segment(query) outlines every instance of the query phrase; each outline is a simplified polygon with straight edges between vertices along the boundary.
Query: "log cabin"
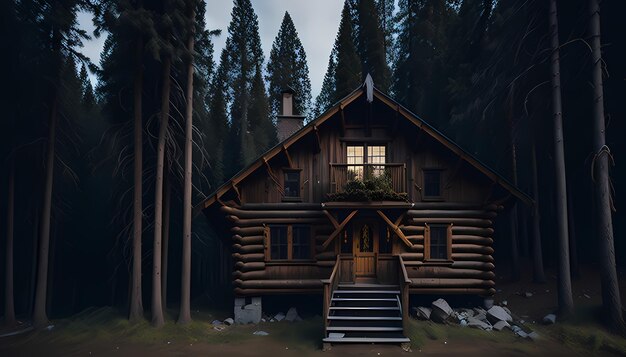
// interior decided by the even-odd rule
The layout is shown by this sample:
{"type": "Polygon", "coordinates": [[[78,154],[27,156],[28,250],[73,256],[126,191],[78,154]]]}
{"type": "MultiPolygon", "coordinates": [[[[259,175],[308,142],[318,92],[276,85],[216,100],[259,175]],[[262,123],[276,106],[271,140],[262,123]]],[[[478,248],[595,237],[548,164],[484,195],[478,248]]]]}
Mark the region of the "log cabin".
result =
{"type": "Polygon", "coordinates": [[[517,200],[531,205],[529,197],[423,120],[377,89],[369,76],[363,86],[355,90],[318,117],[303,125],[303,116],[295,115],[292,110],[294,91],[283,91],[282,112],[277,118],[278,144],[227,181],[197,207],[216,225],[227,228],[233,261],[232,281],[236,298],[235,309],[241,309],[247,296],[260,304],[260,297],[279,294],[322,294],[325,335],[324,343],[359,342],[384,342],[407,343],[402,331],[408,318],[410,294],[465,294],[489,296],[495,293],[493,247],[494,220],[503,207],[517,200]]]}

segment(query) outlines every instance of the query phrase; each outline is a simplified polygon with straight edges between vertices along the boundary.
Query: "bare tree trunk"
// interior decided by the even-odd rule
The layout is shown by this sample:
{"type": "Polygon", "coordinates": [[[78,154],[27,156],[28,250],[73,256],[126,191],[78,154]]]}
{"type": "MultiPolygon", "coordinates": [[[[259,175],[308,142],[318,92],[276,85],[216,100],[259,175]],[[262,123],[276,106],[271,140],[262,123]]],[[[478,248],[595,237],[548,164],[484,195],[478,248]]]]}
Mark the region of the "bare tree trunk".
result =
{"type": "MultiPolygon", "coordinates": [[[[514,203],[509,216],[510,228],[511,256],[511,280],[516,281],[520,280],[521,272],[519,257],[518,234],[518,207],[516,203],[514,203]]],[[[514,132],[514,108],[515,88],[515,84],[512,84],[509,96],[509,106],[507,116],[508,121],[511,146],[511,172],[513,180],[513,184],[517,186],[518,177],[517,168],[517,159],[516,142],[514,132]]]]}
{"type": "Polygon", "coordinates": [[[613,233],[609,176],[609,158],[610,152],[605,142],[605,133],[606,127],[605,123],[603,99],[603,84],[601,64],[600,22],[600,8],[598,0],[590,0],[589,4],[590,17],[590,31],[592,51],[592,64],[593,68],[592,75],[594,95],[593,108],[593,126],[594,148],[595,153],[593,170],[594,186],[594,198],[596,209],[596,234],[599,240],[600,252],[603,307],[608,326],[612,329],[623,333],[626,329],[624,322],[615,262],[614,239],[613,233]]]}
{"type": "Polygon", "coordinates": [[[169,236],[170,230],[170,218],[171,196],[169,165],[166,165],[164,179],[163,218],[162,255],[162,272],[161,276],[162,290],[162,303],[164,308],[167,308],[167,291],[168,269],[169,236]]]}
{"type": "MultiPolygon", "coordinates": [[[[186,95],[186,124],[185,128],[184,175],[183,217],[183,241],[182,258],[181,281],[181,302],[178,323],[183,325],[191,322],[190,307],[191,265],[191,244],[192,204],[191,200],[192,192],[192,173],[193,125],[193,78],[194,72],[193,61],[193,57],[190,57],[188,65],[188,69],[186,95]]],[[[194,22],[191,23],[187,47],[188,51],[193,55],[194,47],[194,22]]],[[[192,7],[189,20],[193,21],[195,16],[195,12],[192,7]]]]}
{"type": "Polygon", "coordinates": [[[33,234],[32,239],[33,243],[32,248],[32,261],[30,273],[31,273],[29,288],[28,309],[33,309],[34,305],[36,285],[37,271],[38,254],[39,244],[38,246],[39,238],[39,210],[36,206],[33,213],[33,228],[32,232],[33,234]]]}
{"type": "Polygon", "coordinates": [[[143,217],[142,198],[143,190],[142,185],[143,175],[143,130],[142,109],[143,55],[143,40],[140,34],[138,41],[136,52],[136,65],[133,89],[134,103],[134,181],[133,204],[133,261],[131,286],[129,320],[133,322],[143,319],[142,288],[142,229],[143,217]]]}
{"type": "Polygon", "coordinates": [[[155,197],[154,233],[153,256],[152,293],[152,325],[156,327],[161,327],[164,323],[163,311],[161,297],[161,262],[162,244],[163,184],[164,168],[165,144],[168,126],[170,105],[169,106],[171,81],[171,57],[167,54],[163,59],[163,72],[162,76],[163,82],[162,86],[160,125],[157,148],[156,180],[155,197]]]}
{"type": "Polygon", "coordinates": [[[33,313],[33,326],[36,328],[42,328],[48,325],[48,319],[46,309],[49,250],[51,221],[52,195],[54,171],[54,165],[58,102],[58,95],[55,88],[49,122],[46,158],[46,169],[43,200],[43,206],[41,214],[40,235],[38,258],[37,281],[35,293],[35,301],[33,313]]]}
{"type": "Polygon", "coordinates": [[[563,134],[560,77],[559,43],[558,32],[558,26],[556,0],[551,0],[549,8],[549,20],[551,45],[552,101],[552,105],[554,120],[554,146],[555,154],[554,158],[556,183],[555,187],[557,236],[559,276],[558,289],[559,310],[561,315],[570,315],[573,309],[573,303],[570,271],[567,217],[566,172],[565,168],[563,134]]]}
{"type": "Polygon", "coordinates": [[[533,241],[533,280],[537,283],[546,283],[545,275],[543,263],[542,242],[541,236],[540,221],[538,176],[537,168],[536,151],[535,140],[533,137],[531,144],[531,154],[532,186],[534,203],[532,209],[533,241]]]}
{"type": "Polygon", "coordinates": [[[8,326],[12,326],[16,324],[14,301],[14,280],[13,261],[14,231],[14,204],[15,182],[15,163],[14,158],[10,158],[10,163],[8,183],[7,208],[6,256],[5,269],[5,324],[8,326]]]}
{"type": "Polygon", "coordinates": [[[576,279],[580,279],[580,273],[577,250],[576,232],[575,225],[575,218],[574,214],[572,189],[570,184],[567,189],[568,217],[569,246],[570,250],[570,266],[572,277],[576,279]]]}

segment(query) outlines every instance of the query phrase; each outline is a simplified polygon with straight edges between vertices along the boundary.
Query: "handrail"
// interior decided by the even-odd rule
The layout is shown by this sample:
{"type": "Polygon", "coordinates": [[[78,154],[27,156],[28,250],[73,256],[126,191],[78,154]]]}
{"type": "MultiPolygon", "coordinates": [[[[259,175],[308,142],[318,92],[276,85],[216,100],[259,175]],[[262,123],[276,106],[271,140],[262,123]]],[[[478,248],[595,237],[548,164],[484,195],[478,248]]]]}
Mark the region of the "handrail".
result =
{"type": "Polygon", "coordinates": [[[411,280],[408,275],[402,256],[398,254],[398,261],[399,283],[401,295],[401,303],[400,307],[402,312],[402,319],[403,329],[406,331],[409,319],[409,296],[411,280]]]}
{"type": "Polygon", "coordinates": [[[364,163],[358,164],[338,163],[330,163],[330,166],[346,166],[344,167],[351,166],[381,166],[398,167],[406,165],[405,163],[364,163]]]}
{"type": "Polygon", "coordinates": [[[328,326],[328,316],[332,300],[332,296],[334,291],[337,287],[338,283],[340,279],[341,271],[341,260],[340,255],[337,255],[335,265],[333,269],[329,278],[321,280],[323,285],[324,290],[323,313],[325,336],[326,334],[326,330],[328,326]]]}

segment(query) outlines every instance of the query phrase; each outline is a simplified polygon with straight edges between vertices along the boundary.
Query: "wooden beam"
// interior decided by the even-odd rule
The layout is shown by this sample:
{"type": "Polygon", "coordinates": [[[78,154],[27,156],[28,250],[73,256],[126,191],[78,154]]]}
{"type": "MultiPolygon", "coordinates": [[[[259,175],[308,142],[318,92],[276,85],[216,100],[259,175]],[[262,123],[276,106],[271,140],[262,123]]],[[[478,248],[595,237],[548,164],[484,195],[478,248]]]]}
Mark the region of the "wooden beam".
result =
{"type": "Polygon", "coordinates": [[[338,236],[345,227],[350,220],[358,213],[358,210],[354,210],[340,223],[329,237],[322,245],[323,249],[326,249],[330,243],[334,240],[334,238],[338,236]]]}
{"type": "Polygon", "coordinates": [[[413,245],[404,234],[398,227],[395,223],[391,221],[381,210],[376,210],[377,214],[381,217],[394,232],[408,247],[412,247],[413,245]]]}
{"type": "Polygon", "coordinates": [[[294,164],[286,146],[284,145],[282,145],[282,147],[288,161],[289,168],[295,168],[294,164]]]}
{"type": "Polygon", "coordinates": [[[239,201],[239,204],[242,204],[241,195],[239,190],[237,186],[232,182],[231,181],[232,188],[235,192],[237,196],[237,200],[239,201]]]}
{"type": "Polygon", "coordinates": [[[333,225],[336,230],[339,226],[340,225],[332,214],[326,210],[323,210],[324,214],[326,215],[333,225]]]}

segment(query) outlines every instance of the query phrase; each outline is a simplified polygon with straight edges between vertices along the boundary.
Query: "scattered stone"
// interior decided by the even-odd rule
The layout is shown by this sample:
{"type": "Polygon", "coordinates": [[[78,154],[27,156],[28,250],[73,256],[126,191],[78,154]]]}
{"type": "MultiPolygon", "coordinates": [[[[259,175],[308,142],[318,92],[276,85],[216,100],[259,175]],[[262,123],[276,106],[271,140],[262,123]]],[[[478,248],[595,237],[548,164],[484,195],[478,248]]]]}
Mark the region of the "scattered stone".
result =
{"type": "Polygon", "coordinates": [[[494,323],[498,321],[505,321],[509,322],[513,320],[510,314],[503,308],[499,306],[493,306],[492,308],[487,311],[487,318],[490,322],[494,323]]]}
{"type": "Polygon", "coordinates": [[[424,320],[428,320],[430,319],[432,310],[430,308],[421,306],[414,308],[414,310],[415,316],[419,319],[424,320]]]}
{"type": "Polygon", "coordinates": [[[467,319],[467,326],[480,329],[482,330],[491,331],[492,329],[492,325],[487,322],[479,320],[473,317],[471,317],[467,319]]]}
{"type": "Polygon", "coordinates": [[[494,306],[494,302],[493,298],[485,298],[483,302],[483,304],[484,308],[488,310],[489,309],[494,306]]]}
{"type": "Polygon", "coordinates": [[[45,328],[49,331],[53,330],[55,326],[53,325],[49,325],[45,328]]]}
{"type": "Polygon", "coordinates": [[[252,335],[262,336],[266,336],[270,334],[264,331],[256,331],[252,333],[254,334],[252,335]]]}
{"type": "Polygon", "coordinates": [[[523,320],[519,320],[519,323],[523,325],[524,323],[525,325],[525,320],[521,319],[523,320]]]}
{"type": "Polygon", "coordinates": [[[530,292],[525,292],[524,295],[526,298],[529,298],[533,296],[534,295],[530,292]]]}
{"type": "Polygon", "coordinates": [[[589,295],[585,294],[583,294],[584,297],[588,299],[592,299],[591,298],[589,295]]]}
{"type": "Polygon", "coordinates": [[[510,315],[512,315],[511,310],[506,307],[502,307],[502,309],[508,313],[510,315]]]}
{"type": "Polygon", "coordinates": [[[509,323],[506,321],[498,321],[493,325],[493,329],[497,331],[500,331],[507,327],[509,328],[511,327],[509,323]]]}
{"type": "Polygon", "coordinates": [[[298,315],[297,314],[295,321],[298,322],[303,321],[303,319],[298,315]]]}
{"type": "Polygon", "coordinates": [[[297,312],[296,308],[293,307],[289,309],[285,317],[285,320],[290,322],[297,321],[295,320],[299,317],[297,312]]]}
{"type": "Polygon", "coordinates": [[[528,336],[531,340],[536,341],[541,340],[541,336],[536,332],[534,331],[530,333],[529,332],[528,336]]]}
{"type": "Polygon", "coordinates": [[[226,327],[225,325],[216,325],[212,328],[215,330],[219,332],[220,331],[222,331],[227,328],[226,327]]]}
{"type": "Polygon", "coordinates": [[[224,320],[223,323],[227,325],[229,325],[229,326],[234,324],[234,320],[232,318],[228,318],[224,320]]]}
{"type": "Polygon", "coordinates": [[[507,300],[503,300],[501,303],[502,306],[507,306],[508,305],[508,301],[507,300]]]}
{"type": "Polygon", "coordinates": [[[543,323],[548,325],[557,323],[556,322],[556,315],[554,314],[547,314],[543,319],[543,323]]]}
{"type": "Polygon", "coordinates": [[[261,322],[266,322],[267,320],[265,318],[261,318],[261,322]]]}
{"type": "Polygon", "coordinates": [[[528,336],[528,334],[522,330],[521,329],[514,333],[518,336],[522,338],[527,338],[528,336]]]}
{"type": "Polygon", "coordinates": [[[211,324],[214,325],[222,325],[223,323],[221,321],[217,320],[213,320],[211,324]]]}
{"type": "Polygon", "coordinates": [[[464,327],[465,326],[469,325],[468,324],[468,321],[466,320],[461,320],[459,324],[464,327]]]}
{"type": "Polygon", "coordinates": [[[436,322],[442,323],[450,317],[454,311],[445,300],[440,298],[439,300],[433,301],[431,305],[432,309],[431,314],[431,319],[436,322]]]}
{"type": "Polygon", "coordinates": [[[286,317],[284,313],[280,312],[274,316],[274,320],[278,321],[282,321],[286,317]]]}

